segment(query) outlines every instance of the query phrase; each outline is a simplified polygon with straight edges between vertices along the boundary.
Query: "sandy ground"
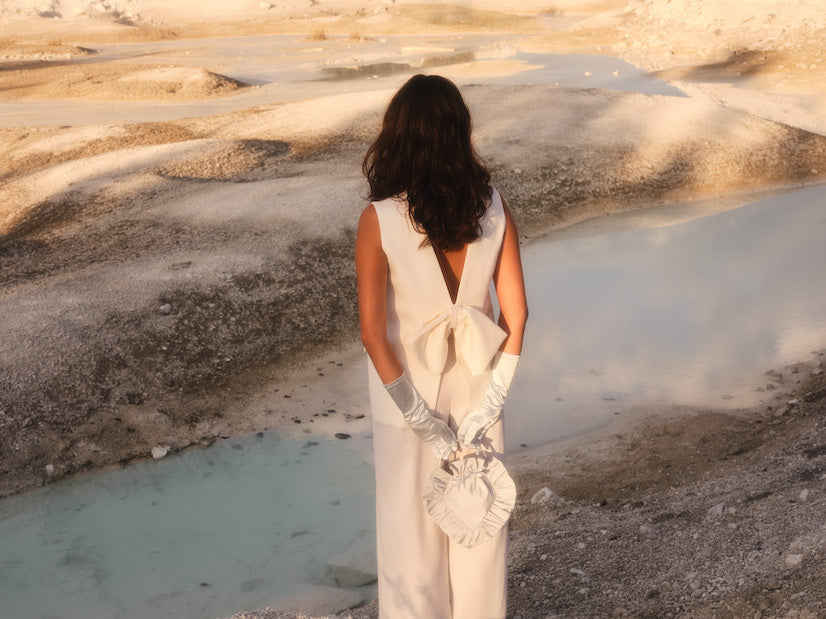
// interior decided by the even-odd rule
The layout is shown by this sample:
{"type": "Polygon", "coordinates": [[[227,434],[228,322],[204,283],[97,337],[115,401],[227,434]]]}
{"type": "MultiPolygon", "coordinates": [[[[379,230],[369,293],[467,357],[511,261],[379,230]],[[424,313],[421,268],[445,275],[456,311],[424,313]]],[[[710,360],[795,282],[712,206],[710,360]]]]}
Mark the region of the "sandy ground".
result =
{"type": "MultiPolygon", "coordinates": [[[[817,182],[826,178],[825,16],[816,2],[759,1],[737,11],[724,2],[646,0],[586,2],[474,2],[440,5],[390,1],[368,9],[344,0],[309,2],[162,3],[158,0],[20,2],[0,1],[0,105],[113,104],[96,122],[15,123],[0,129],[0,313],[0,497],[74,473],[148,457],[154,445],[168,445],[172,452],[230,435],[268,429],[363,434],[368,426],[359,368],[352,254],[354,228],[366,193],[359,164],[392,91],[411,71],[433,70],[458,79],[473,113],[478,147],[493,168],[495,185],[509,198],[526,242],[547,230],[597,216],[660,203],[817,182]],[[255,99],[274,90],[223,75],[221,66],[192,61],[186,50],[165,52],[161,61],[142,55],[102,56],[95,47],[117,43],[278,33],[300,34],[303,53],[342,54],[340,64],[306,63],[301,68],[329,80],[331,65],[345,80],[322,82],[312,99],[255,99]],[[676,97],[547,85],[501,85],[487,78],[527,70],[514,53],[594,53],[621,56],[670,81],[690,96],[676,97]],[[434,41],[414,65],[357,51],[400,32],[431,34],[434,41]],[[495,39],[469,53],[448,42],[481,34],[495,39]],[[191,112],[208,101],[233,103],[229,111],[191,112]],[[169,120],[155,120],[155,112],[181,109],[169,120]],[[125,108],[141,120],[118,121],[125,108]]],[[[550,614],[618,614],[713,613],[712,603],[729,604],[732,617],[753,607],[770,615],[807,610],[824,583],[799,584],[823,567],[818,555],[788,550],[792,536],[810,535],[796,544],[814,548],[824,539],[806,518],[780,532],[790,495],[777,489],[790,467],[819,465],[820,445],[803,436],[818,424],[819,398],[779,418],[746,411],[740,417],[693,412],[616,437],[596,437],[576,449],[595,454],[589,462],[563,460],[561,445],[518,467],[522,501],[513,521],[511,585],[513,616],[535,616],[546,587],[550,614]],[[718,574],[709,567],[729,556],[693,552],[697,545],[744,559],[749,547],[780,552],[776,561],[759,559],[752,572],[718,574]],[[738,537],[746,526],[733,516],[775,510],[764,538],[738,537]],[[736,509],[708,526],[696,515],[717,498],[736,509]],[[677,433],[703,449],[702,467],[676,451],[677,433]],[[541,483],[563,498],[548,507],[526,501],[541,483]],[[537,555],[569,557],[581,550],[582,562],[545,569],[537,555]],[[742,457],[732,458],[730,442],[710,438],[753,435],[742,457]],[[657,566],[662,545],[673,544],[674,564],[657,566]],[[740,496],[725,494],[739,474],[745,479],[740,496]],[[632,528],[649,519],[657,532],[650,536],[632,528]],[[663,470],[681,471],[665,488],[663,470]],[[645,568],[663,577],[631,578],[645,568]],[[735,537],[735,546],[723,544],[723,532],[735,537]],[[616,568],[627,560],[640,570],[616,568]],[[640,479],[629,489],[631,468],[640,479]],[[562,484],[556,471],[570,472],[562,484]]],[[[819,477],[811,473],[812,500],[794,502],[800,513],[813,514],[819,477]]]]}

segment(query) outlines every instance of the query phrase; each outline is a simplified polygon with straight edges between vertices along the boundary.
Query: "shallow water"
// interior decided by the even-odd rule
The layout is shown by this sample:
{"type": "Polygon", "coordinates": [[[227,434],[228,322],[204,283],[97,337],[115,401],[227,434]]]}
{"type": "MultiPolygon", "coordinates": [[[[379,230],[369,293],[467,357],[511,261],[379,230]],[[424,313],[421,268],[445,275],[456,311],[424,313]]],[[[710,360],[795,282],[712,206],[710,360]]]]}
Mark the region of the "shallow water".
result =
{"type": "Polygon", "coordinates": [[[769,379],[763,374],[771,368],[812,358],[812,353],[826,346],[826,289],[821,267],[826,261],[826,187],[818,186],[764,199],[736,209],[673,225],[582,236],[574,227],[524,249],[530,311],[529,330],[522,361],[508,405],[507,437],[510,448],[558,439],[601,426],[616,413],[663,404],[734,409],[771,401],[774,393],[764,390],[769,379]]]}
{"type": "Polygon", "coordinates": [[[439,36],[391,36],[362,41],[351,41],[341,35],[313,42],[295,34],[167,41],[97,46],[98,55],[74,60],[69,64],[91,66],[106,61],[132,60],[151,67],[185,66],[200,67],[255,85],[228,97],[178,103],[122,101],[113,106],[111,102],[35,100],[0,102],[0,127],[70,124],[120,123],[169,120],[241,110],[249,107],[352,92],[368,93],[395,89],[408,76],[421,70],[438,73],[440,68],[467,61],[470,55],[483,63],[492,59],[520,61],[522,68],[511,67],[512,75],[485,78],[455,77],[457,83],[547,84],[581,88],[605,88],[650,94],[682,95],[681,91],[626,62],[612,57],[578,54],[522,54],[508,39],[498,35],[439,36]],[[333,79],[331,72],[371,67],[376,70],[359,70],[355,79],[333,79]]]}
{"type": "Polygon", "coordinates": [[[0,502],[0,616],[12,618],[56,617],[73,618],[224,617],[241,610],[264,607],[307,582],[336,586],[327,574],[325,561],[346,549],[360,533],[374,529],[373,469],[361,456],[337,442],[321,439],[302,441],[286,440],[267,433],[221,441],[206,449],[191,450],[157,461],[143,461],[121,469],[84,474],[0,502]]]}
{"type": "Polygon", "coordinates": [[[513,57],[530,65],[539,67],[516,75],[500,78],[495,78],[489,81],[505,84],[522,84],[557,85],[573,88],[598,88],[653,95],[686,96],[682,91],[660,79],[651,77],[647,72],[626,61],[611,56],[584,54],[520,54],[513,57]]]}

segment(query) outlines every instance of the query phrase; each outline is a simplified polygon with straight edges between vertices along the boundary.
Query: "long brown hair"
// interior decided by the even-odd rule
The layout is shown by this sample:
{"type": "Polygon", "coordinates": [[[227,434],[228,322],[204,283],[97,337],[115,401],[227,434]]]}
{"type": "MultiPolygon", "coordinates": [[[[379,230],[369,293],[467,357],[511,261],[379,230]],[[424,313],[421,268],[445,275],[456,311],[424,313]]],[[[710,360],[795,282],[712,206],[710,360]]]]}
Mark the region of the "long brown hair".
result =
{"type": "Polygon", "coordinates": [[[409,79],[393,97],[385,113],[381,130],[376,140],[368,149],[363,162],[363,170],[370,186],[370,199],[376,201],[391,197],[406,197],[410,215],[418,229],[426,234],[430,243],[442,250],[458,249],[481,236],[480,221],[485,212],[490,196],[490,173],[471,143],[471,121],[469,112],[457,87],[451,81],[439,76],[418,74],[409,79]]]}

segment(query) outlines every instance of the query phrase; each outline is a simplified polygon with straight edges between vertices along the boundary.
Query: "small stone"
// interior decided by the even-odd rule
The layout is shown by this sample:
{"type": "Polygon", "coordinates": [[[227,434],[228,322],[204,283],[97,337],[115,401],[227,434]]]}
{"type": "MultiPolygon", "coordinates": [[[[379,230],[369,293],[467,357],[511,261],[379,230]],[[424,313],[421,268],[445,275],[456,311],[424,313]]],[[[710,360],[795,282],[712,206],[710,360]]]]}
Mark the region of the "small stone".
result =
{"type": "Polygon", "coordinates": [[[785,561],[788,566],[793,567],[797,566],[802,562],[803,554],[786,554],[785,561]]]}
{"type": "Polygon", "coordinates": [[[533,504],[538,504],[543,505],[552,502],[556,505],[564,501],[551,490],[547,487],[544,487],[539,490],[531,497],[530,502],[533,504]]]}
{"type": "Polygon", "coordinates": [[[52,475],[54,472],[54,465],[50,463],[45,466],[45,470],[48,475],[52,475]]]}
{"type": "Polygon", "coordinates": [[[730,530],[734,530],[738,528],[738,527],[737,523],[731,522],[729,524],[728,522],[728,527],[730,530]]]}
{"type": "Polygon", "coordinates": [[[158,310],[161,314],[166,315],[170,314],[172,309],[171,304],[167,303],[160,305],[158,309],[158,310]]]}
{"type": "Polygon", "coordinates": [[[586,548],[586,544],[582,542],[580,542],[577,544],[577,548],[581,550],[583,550],[586,548]]]}
{"type": "Polygon", "coordinates": [[[802,501],[806,501],[808,497],[809,493],[809,489],[804,489],[800,492],[799,499],[802,501]]]}
{"type": "Polygon", "coordinates": [[[375,581],[377,577],[375,542],[371,534],[360,534],[343,553],[327,561],[327,565],[331,570],[333,577],[340,586],[346,588],[354,588],[375,581]]]}
{"type": "Polygon", "coordinates": [[[639,528],[639,532],[644,535],[652,536],[657,534],[657,528],[655,525],[648,523],[642,523],[639,528]]]}
{"type": "Polygon", "coordinates": [[[580,595],[586,595],[589,591],[590,590],[586,587],[581,587],[583,588],[578,589],[577,593],[580,595]]]}
{"type": "Polygon", "coordinates": [[[823,370],[819,367],[812,370],[812,375],[818,375],[822,374],[823,370]]]}
{"type": "Polygon", "coordinates": [[[584,576],[585,572],[578,568],[570,568],[569,571],[572,574],[578,576],[584,576]]]}
{"type": "Polygon", "coordinates": [[[547,554],[543,554],[539,556],[541,561],[545,561],[547,559],[548,555],[547,554]]]}
{"type": "Polygon", "coordinates": [[[725,513],[726,507],[725,503],[719,503],[708,509],[707,514],[706,512],[705,520],[710,522],[718,519],[725,513]]]}
{"type": "Polygon", "coordinates": [[[584,74],[585,76],[589,77],[593,74],[589,71],[585,71],[584,74]]]}
{"type": "Polygon", "coordinates": [[[784,416],[790,412],[793,408],[792,406],[786,405],[787,406],[780,407],[774,414],[775,417],[780,417],[784,416]]]}
{"type": "Polygon", "coordinates": [[[161,445],[157,445],[152,448],[151,452],[153,459],[160,459],[164,457],[168,454],[169,450],[168,446],[161,445]]]}

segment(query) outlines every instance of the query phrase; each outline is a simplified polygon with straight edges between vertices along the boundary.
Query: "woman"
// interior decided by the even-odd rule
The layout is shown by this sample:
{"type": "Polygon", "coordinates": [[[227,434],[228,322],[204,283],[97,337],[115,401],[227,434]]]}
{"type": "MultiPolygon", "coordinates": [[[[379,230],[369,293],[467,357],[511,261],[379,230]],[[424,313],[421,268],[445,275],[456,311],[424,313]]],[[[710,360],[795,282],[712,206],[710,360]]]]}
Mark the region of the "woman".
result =
{"type": "Polygon", "coordinates": [[[506,204],[489,184],[490,174],[472,146],[470,115],[455,84],[439,76],[415,75],[396,93],[389,105],[378,137],[368,150],[363,163],[373,202],[361,214],[356,244],[356,263],[362,340],[369,357],[369,389],[373,415],[380,617],[421,619],[505,617],[506,600],[506,526],[494,538],[468,549],[450,540],[428,516],[421,499],[422,485],[430,473],[458,450],[481,448],[501,454],[503,450],[502,407],[519,358],[527,312],[517,231],[506,204]],[[489,288],[493,280],[501,314],[494,324],[489,288]]]}

